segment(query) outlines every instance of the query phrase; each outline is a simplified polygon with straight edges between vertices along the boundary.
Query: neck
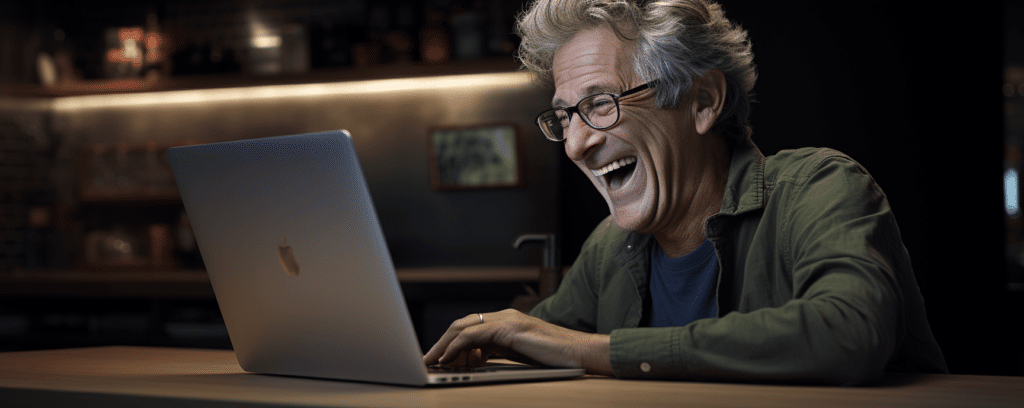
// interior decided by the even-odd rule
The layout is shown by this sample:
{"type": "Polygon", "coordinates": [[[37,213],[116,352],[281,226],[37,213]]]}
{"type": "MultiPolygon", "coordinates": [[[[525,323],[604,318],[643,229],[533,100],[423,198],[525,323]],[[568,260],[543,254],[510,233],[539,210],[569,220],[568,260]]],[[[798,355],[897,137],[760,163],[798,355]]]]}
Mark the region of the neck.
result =
{"type": "Polygon", "coordinates": [[[683,214],[667,228],[651,233],[668,257],[676,258],[687,254],[698,248],[706,238],[706,224],[708,219],[720,210],[728,178],[729,166],[731,159],[731,153],[729,149],[718,149],[716,160],[711,161],[716,164],[708,168],[704,177],[702,177],[683,214]]]}

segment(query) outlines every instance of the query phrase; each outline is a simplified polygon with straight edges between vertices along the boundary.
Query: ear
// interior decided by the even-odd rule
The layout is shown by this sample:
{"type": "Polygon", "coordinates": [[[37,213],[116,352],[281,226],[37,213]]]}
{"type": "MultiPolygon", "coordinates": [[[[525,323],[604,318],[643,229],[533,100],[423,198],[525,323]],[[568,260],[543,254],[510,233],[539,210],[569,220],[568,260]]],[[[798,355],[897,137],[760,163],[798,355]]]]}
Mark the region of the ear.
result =
{"type": "Polygon", "coordinates": [[[696,93],[694,104],[695,122],[695,126],[698,133],[702,135],[707,134],[710,130],[723,110],[726,96],[726,81],[722,72],[716,69],[711,69],[703,76],[696,79],[693,86],[696,93]]]}

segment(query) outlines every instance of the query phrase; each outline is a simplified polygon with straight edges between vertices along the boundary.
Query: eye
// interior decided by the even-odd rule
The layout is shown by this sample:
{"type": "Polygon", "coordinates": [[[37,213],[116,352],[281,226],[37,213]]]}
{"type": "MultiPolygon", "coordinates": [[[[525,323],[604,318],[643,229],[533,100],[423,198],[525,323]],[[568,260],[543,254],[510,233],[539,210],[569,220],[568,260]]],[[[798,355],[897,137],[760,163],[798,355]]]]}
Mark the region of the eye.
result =
{"type": "Polygon", "coordinates": [[[609,94],[600,94],[594,96],[588,100],[587,108],[588,116],[606,116],[614,114],[616,103],[614,97],[609,94]]]}
{"type": "Polygon", "coordinates": [[[570,116],[567,112],[563,110],[555,111],[555,116],[559,125],[563,128],[569,127],[570,121],[570,116]]]}

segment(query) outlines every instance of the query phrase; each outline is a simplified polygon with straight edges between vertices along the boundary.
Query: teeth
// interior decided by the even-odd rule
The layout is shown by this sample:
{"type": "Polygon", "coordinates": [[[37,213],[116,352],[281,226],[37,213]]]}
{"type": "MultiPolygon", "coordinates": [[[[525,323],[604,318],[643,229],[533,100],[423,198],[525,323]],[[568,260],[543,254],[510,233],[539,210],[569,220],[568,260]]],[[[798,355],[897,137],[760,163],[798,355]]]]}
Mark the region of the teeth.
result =
{"type": "Polygon", "coordinates": [[[615,161],[601,168],[596,170],[592,170],[593,175],[598,177],[602,176],[612,171],[633,163],[637,161],[636,157],[626,157],[615,161]]]}

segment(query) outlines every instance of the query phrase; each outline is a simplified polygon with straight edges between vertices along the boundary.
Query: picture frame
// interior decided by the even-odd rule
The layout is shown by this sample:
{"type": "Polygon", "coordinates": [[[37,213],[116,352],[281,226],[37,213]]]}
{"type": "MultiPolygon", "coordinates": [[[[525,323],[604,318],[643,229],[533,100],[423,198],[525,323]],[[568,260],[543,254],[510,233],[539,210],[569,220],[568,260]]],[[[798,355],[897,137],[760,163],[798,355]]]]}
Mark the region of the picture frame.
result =
{"type": "Polygon", "coordinates": [[[502,123],[470,126],[437,126],[430,128],[428,138],[430,186],[435,190],[457,190],[476,189],[517,188],[522,186],[522,162],[519,150],[519,129],[515,124],[502,123]]]}

